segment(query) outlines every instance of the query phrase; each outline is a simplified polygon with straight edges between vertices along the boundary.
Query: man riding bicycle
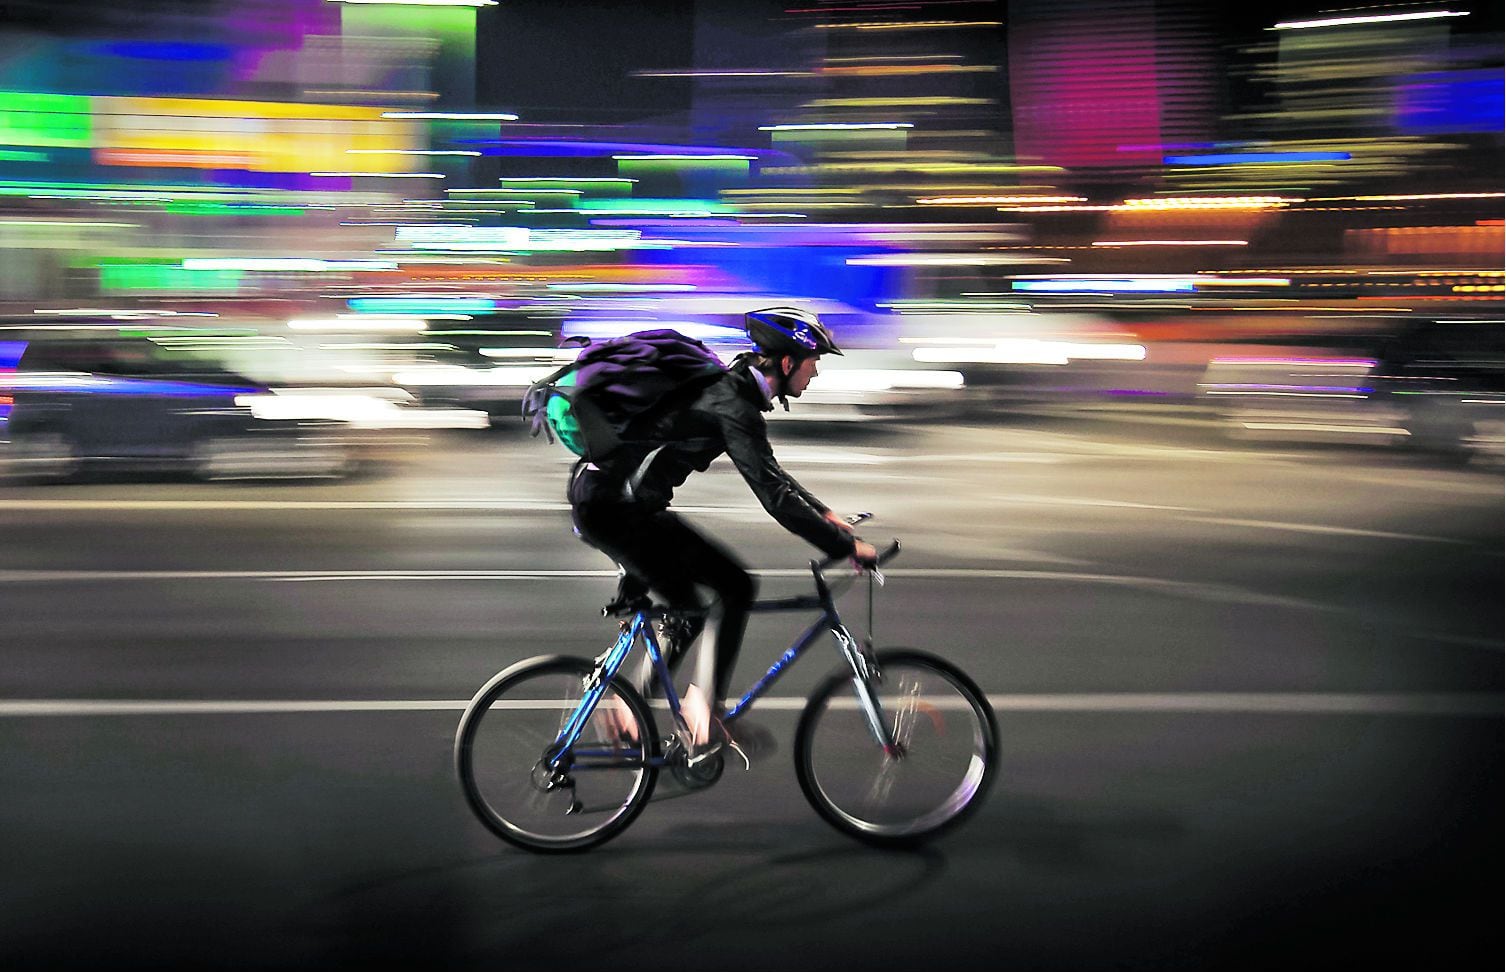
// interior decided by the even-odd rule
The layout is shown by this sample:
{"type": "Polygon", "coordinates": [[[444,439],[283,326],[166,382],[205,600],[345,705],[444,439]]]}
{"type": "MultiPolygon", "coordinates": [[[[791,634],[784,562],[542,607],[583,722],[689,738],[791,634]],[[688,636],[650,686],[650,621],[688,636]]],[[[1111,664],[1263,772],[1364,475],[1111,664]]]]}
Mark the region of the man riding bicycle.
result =
{"type": "MultiPolygon", "coordinates": [[[[756,590],[756,582],[733,551],[698,532],[668,508],[675,488],[725,452],[764,507],[782,527],[810,542],[829,557],[849,556],[859,568],[874,565],[877,549],[853,535],[850,526],[806,490],[774,458],[763,413],[772,410],[775,398],[788,410],[788,398],[799,398],[817,372],[821,354],[842,354],[817,315],[787,306],[748,312],[743,323],[755,349],[738,356],[724,374],[697,392],[685,405],[656,419],[651,438],[662,446],[601,464],[579,463],[572,475],[569,494],[576,533],[620,564],[625,572],[617,603],[628,604],[652,589],[672,607],[712,622],[711,701],[695,685],[687,692],[684,709],[697,753],[713,752],[730,739],[719,718],[756,590]],[[695,586],[708,587],[717,598],[708,613],[695,586]]],[[[682,644],[690,644],[705,625],[698,619],[682,644]]]]}

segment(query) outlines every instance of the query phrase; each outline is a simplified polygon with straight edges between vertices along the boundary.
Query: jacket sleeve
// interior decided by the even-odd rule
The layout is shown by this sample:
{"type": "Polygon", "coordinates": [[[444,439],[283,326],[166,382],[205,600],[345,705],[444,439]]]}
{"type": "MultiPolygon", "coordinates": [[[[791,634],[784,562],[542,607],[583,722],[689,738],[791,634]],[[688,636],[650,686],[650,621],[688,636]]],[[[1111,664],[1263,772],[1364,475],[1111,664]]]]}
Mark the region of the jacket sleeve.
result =
{"type": "Polygon", "coordinates": [[[778,464],[769,442],[765,419],[750,405],[719,410],[717,415],[728,455],[766,511],[784,528],[801,537],[831,557],[850,555],[854,548],[854,537],[825,519],[826,507],[821,504],[778,464]]]}

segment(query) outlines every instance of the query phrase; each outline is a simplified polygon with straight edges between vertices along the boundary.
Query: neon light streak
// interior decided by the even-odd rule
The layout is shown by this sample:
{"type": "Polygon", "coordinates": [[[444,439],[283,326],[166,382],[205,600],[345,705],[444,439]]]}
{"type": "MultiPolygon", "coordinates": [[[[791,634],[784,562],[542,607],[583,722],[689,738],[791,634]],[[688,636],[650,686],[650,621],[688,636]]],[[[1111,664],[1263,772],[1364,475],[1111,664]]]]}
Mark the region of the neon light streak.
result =
{"type": "Polygon", "coordinates": [[[454,156],[477,157],[481,156],[480,151],[456,150],[416,150],[394,149],[347,149],[345,154],[362,155],[384,155],[429,156],[454,156]]]}
{"type": "Polygon", "coordinates": [[[1349,161],[1352,157],[1350,153],[1340,152],[1273,152],[1267,153],[1185,155],[1164,157],[1163,163],[1169,165],[1205,166],[1254,164],[1273,164],[1336,161],[1349,161]]]}
{"type": "Polygon", "coordinates": [[[1118,292],[1191,292],[1195,290],[1195,281],[1191,278],[1061,278],[1050,279],[1015,280],[1010,283],[1013,291],[1069,293],[1118,292]]]}
{"type": "Polygon", "coordinates": [[[309,172],[312,177],[370,178],[410,178],[433,179],[445,179],[446,175],[435,173],[391,173],[346,171],[348,172],[330,171],[309,172]]]}
{"type": "Polygon", "coordinates": [[[1406,13],[1371,15],[1278,23],[1267,30],[1288,30],[1357,25],[1390,22],[1410,21],[1468,16],[1468,12],[1460,12],[1443,10],[1406,13]]]}
{"type": "Polygon", "coordinates": [[[996,21],[916,21],[914,22],[851,23],[826,23],[814,25],[818,29],[898,30],[913,29],[938,29],[949,28],[994,27],[1003,26],[1002,22],[996,21]]]}
{"type": "Polygon", "coordinates": [[[1078,196],[1018,195],[974,195],[972,196],[950,196],[919,198],[916,202],[922,205],[993,205],[1063,203],[1086,202],[1085,197],[1078,196]]]}
{"type": "Polygon", "coordinates": [[[393,118],[417,120],[453,120],[476,121],[513,121],[518,120],[519,116],[511,113],[483,113],[444,112],[400,111],[388,111],[381,114],[382,118],[393,118]]]}
{"type": "Polygon", "coordinates": [[[825,123],[823,124],[783,124],[758,127],[760,131],[836,131],[874,129],[892,130],[897,129],[907,129],[915,127],[912,123],[825,123]]]}
{"type": "Polygon", "coordinates": [[[1091,244],[1095,247],[1124,247],[1147,246],[1241,246],[1248,245],[1248,241],[1238,240],[1137,240],[1133,241],[1096,241],[1091,244]]]}
{"type": "Polygon", "coordinates": [[[368,4],[412,6],[458,7],[484,7],[497,5],[498,0],[326,0],[326,2],[336,2],[357,5],[368,4]]]}
{"type": "Polygon", "coordinates": [[[724,154],[689,155],[683,154],[644,154],[642,155],[612,155],[613,159],[619,161],[668,161],[691,162],[718,161],[751,161],[756,160],[756,156],[724,154]]]}
{"type": "Polygon", "coordinates": [[[181,268],[185,270],[206,271],[239,270],[282,272],[313,272],[371,270],[397,270],[396,264],[388,261],[355,260],[337,261],[308,258],[189,258],[182,261],[181,268]]]}

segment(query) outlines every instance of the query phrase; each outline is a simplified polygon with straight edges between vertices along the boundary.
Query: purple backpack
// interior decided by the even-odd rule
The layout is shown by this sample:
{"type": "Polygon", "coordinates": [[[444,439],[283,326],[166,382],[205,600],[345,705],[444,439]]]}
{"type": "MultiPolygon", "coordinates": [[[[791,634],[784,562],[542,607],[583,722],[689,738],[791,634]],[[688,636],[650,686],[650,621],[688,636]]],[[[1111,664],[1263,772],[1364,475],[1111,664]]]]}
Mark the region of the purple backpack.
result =
{"type": "Polygon", "coordinates": [[[634,446],[663,444],[648,438],[647,427],[724,374],[725,365],[705,344],[669,329],[639,332],[587,347],[575,361],[531,386],[523,399],[523,417],[531,423],[531,434],[537,436],[542,430],[550,441],[557,440],[588,462],[602,463],[634,446]]]}

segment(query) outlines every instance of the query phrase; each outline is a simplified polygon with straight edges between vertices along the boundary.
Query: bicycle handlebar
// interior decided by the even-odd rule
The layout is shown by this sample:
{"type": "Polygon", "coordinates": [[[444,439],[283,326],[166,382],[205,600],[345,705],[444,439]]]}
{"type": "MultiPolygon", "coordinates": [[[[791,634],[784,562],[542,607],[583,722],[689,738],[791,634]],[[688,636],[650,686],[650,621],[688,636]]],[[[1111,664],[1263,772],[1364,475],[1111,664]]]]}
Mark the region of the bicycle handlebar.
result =
{"type": "MultiPolygon", "coordinates": [[[[878,553],[874,566],[881,566],[899,553],[901,546],[899,539],[893,539],[889,545],[878,553]]],[[[849,559],[849,555],[841,555],[820,561],[811,561],[812,569],[818,572],[822,572],[849,559]]]]}

